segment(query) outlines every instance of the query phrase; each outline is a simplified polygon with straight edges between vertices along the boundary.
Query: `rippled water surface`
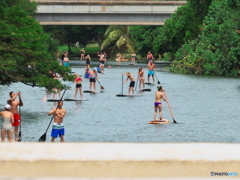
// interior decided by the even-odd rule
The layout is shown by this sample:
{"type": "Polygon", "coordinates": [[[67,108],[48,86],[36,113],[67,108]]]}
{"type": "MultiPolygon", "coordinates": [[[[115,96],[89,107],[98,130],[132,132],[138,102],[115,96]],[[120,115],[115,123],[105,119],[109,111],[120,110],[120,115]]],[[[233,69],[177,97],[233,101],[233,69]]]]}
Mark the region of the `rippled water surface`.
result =
{"type": "MultiPolygon", "coordinates": [[[[169,101],[177,124],[173,123],[162,125],[152,125],[147,123],[153,119],[153,111],[154,95],[157,85],[147,87],[153,90],[150,92],[144,92],[142,97],[116,97],[117,94],[121,94],[122,88],[122,72],[130,72],[136,77],[137,71],[137,67],[115,67],[106,69],[104,74],[99,74],[99,80],[106,92],[93,94],[83,93],[84,98],[88,98],[88,101],[84,101],[80,103],[72,102],[64,102],[64,108],[68,111],[64,119],[65,129],[65,141],[70,142],[234,142],[240,143],[240,137],[239,133],[240,123],[240,108],[239,104],[240,94],[240,80],[235,78],[214,77],[210,77],[187,75],[181,75],[161,70],[156,72],[161,84],[166,90],[169,101]]],[[[52,116],[47,116],[47,112],[57,105],[52,102],[44,102],[40,100],[46,95],[43,89],[35,87],[33,88],[20,83],[9,86],[0,86],[0,92],[1,98],[0,105],[3,106],[9,97],[8,94],[11,91],[21,91],[24,105],[21,109],[22,119],[22,136],[25,141],[37,141],[44,134],[52,116]]],[[[168,110],[167,104],[163,102],[163,117],[168,119],[172,122],[172,118],[168,110]]],[[[72,84],[71,89],[66,91],[65,98],[73,98],[76,85],[72,84]]],[[[72,70],[82,75],[84,71],[83,67],[76,67],[72,70]]],[[[83,80],[83,90],[89,90],[89,84],[87,80],[83,80]]],[[[123,85],[124,94],[127,94],[129,82],[123,85]]],[[[47,141],[50,141],[51,125],[47,134],[47,141]]],[[[96,87],[100,90],[99,83],[96,87]]],[[[145,67],[145,75],[148,71],[145,67]]],[[[69,82],[64,83],[69,84],[69,82]]],[[[51,96],[46,97],[51,98],[51,96]]]]}

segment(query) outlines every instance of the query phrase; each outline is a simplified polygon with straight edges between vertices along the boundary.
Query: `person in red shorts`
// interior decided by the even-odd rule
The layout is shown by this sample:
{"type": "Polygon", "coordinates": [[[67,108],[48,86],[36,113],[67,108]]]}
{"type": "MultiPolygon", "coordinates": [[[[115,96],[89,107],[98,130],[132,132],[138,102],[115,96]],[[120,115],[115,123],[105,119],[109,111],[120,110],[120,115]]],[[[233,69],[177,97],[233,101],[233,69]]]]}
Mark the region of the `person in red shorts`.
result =
{"type": "Polygon", "coordinates": [[[14,123],[11,125],[14,127],[15,137],[15,141],[18,141],[18,134],[19,130],[18,128],[20,125],[21,118],[18,111],[18,106],[23,106],[23,103],[21,99],[21,92],[15,93],[11,91],[9,94],[10,98],[7,102],[7,103],[11,105],[10,113],[11,112],[12,112],[14,117],[14,123]],[[16,100],[17,97],[19,97],[19,100],[16,100]]]}

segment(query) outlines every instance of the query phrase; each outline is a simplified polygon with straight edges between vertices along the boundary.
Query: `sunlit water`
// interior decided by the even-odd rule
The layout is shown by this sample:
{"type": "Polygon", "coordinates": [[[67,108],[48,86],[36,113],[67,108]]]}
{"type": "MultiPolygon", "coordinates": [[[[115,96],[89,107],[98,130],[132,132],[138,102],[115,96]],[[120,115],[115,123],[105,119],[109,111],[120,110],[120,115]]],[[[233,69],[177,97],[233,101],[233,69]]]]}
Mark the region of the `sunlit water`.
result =
{"type": "MultiPolygon", "coordinates": [[[[240,123],[240,108],[239,104],[240,94],[240,80],[235,78],[211,77],[175,74],[161,69],[156,72],[161,85],[166,89],[167,94],[176,122],[162,125],[156,125],[148,124],[149,121],[153,120],[153,113],[154,93],[157,89],[157,85],[147,87],[153,90],[150,92],[144,92],[142,97],[116,97],[117,94],[121,94],[122,88],[122,72],[131,72],[136,77],[137,71],[137,67],[114,67],[105,69],[105,74],[99,74],[99,80],[106,92],[93,94],[85,93],[82,96],[89,99],[80,103],[73,102],[64,102],[64,108],[68,111],[64,119],[65,129],[65,141],[68,142],[229,142],[240,143],[240,137],[239,133],[240,123]]],[[[47,116],[47,112],[57,105],[52,102],[44,102],[40,100],[46,95],[44,89],[35,87],[33,88],[20,83],[9,86],[0,86],[0,91],[1,99],[0,104],[2,108],[9,97],[8,93],[11,91],[21,91],[24,105],[21,109],[22,119],[22,125],[21,130],[23,140],[27,142],[37,141],[45,132],[52,116],[47,116]]],[[[163,117],[173,122],[171,117],[166,103],[163,101],[163,117]]],[[[73,98],[75,89],[75,85],[71,84],[71,89],[66,91],[64,98],[73,98]]],[[[83,75],[84,67],[74,67],[73,71],[83,75]]],[[[83,90],[89,90],[89,81],[83,80],[83,90]]],[[[127,94],[129,81],[123,85],[123,94],[127,94]]],[[[47,133],[47,141],[50,141],[51,125],[47,133]]],[[[148,68],[144,68],[146,76],[148,68]]],[[[99,91],[100,85],[96,84],[99,91]]],[[[48,95],[47,98],[53,98],[48,95]]],[[[69,85],[69,82],[64,83],[69,85]]]]}

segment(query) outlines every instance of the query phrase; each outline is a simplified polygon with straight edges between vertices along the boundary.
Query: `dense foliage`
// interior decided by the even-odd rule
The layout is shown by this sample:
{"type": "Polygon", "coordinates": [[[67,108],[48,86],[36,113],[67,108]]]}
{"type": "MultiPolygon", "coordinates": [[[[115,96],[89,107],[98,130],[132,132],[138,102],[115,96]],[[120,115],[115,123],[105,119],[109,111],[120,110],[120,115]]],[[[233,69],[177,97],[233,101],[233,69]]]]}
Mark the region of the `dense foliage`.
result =
{"type": "Polygon", "coordinates": [[[82,47],[86,46],[88,41],[96,40],[99,45],[100,48],[101,46],[103,41],[103,37],[105,32],[107,28],[108,27],[104,25],[102,26],[94,26],[76,25],[72,26],[72,25],[50,26],[49,25],[47,26],[43,26],[43,28],[45,31],[50,33],[52,38],[54,39],[58,39],[61,45],[66,43],[68,46],[68,51],[71,55],[72,53],[71,46],[77,42],[79,42],[80,46],[82,47]]]}
{"type": "Polygon", "coordinates": [[[176,72],[186,73],[207,74],[215,75],[236,76],[240,75],[240,9],[230,5],[227,0],[223,0],[221,1],[213,1],[212,5],[210,6],[208,14],[205,18],[204,23],[201,34],[196,39],[185,44],[180,48],[176,54],[176,59],[173,66],[172,70],[176,72]]]}
{"type": "Polygon", "coordinates": [[[0,57],[0,84],[5,85],[9,85],[16,82],[21,82],[28,85],[45,87],[48,89],[55,87],[64,88],[64,86],[57,80],[51,78],[49,74],[50,69],[61,75],[64,80],[72,80],[71,69],[60,66],[54,58],[53,54],[50,50],[54,51],[54,47],[48,34],[45,33],[42,28],[32,17],[36,8],[36,4],[27,0],[16,0],[14,1],[2,0],[0,4],[0,57]]]}
{"type": "Polygon", "coordinates": [[[131,27],[131,35],[135,41],[135,47],[142,56],[146,54],[148,51],[152,51],[155,57],[166,52],[170,52],[174,61],[173,66],[170,70],[180,73],[205,74],[214,75],[239,76],[240,74],[239,66],[240,62],[240,23],[240,2],[237,0],[188,0],[187,5],[179,7],[175,13],[165,23],[164,27],[135,26],[131,27]]]}
{"type": "MultiPolygon", "coordinates": [[[[130,29],[130,33],[133,40],[134,38],[135,48],[135,49],[138,53],[140,55],[143,57],[146,57],[148,52],[153,52],[153,43],[154,39],[160,30],[161,27],[149,26],[131,26],[130,29]]],[[[161,51],[161,48],[157,53],[161,54],[165,51],[161,51]]]]}
{"type": "Polygon", "coordinates": [[[104,35],[104,39],[105,38],[101,46],[101,50],[104,51],[108,48],[112,49],[111,50],[110,58],[116,55],[120,50],[125,48],[130,52],[134,52],[134,44],[131,36],[129,30],[130,30],[129,26],[115,25],[110,25],[107,29],[104,35]]]}

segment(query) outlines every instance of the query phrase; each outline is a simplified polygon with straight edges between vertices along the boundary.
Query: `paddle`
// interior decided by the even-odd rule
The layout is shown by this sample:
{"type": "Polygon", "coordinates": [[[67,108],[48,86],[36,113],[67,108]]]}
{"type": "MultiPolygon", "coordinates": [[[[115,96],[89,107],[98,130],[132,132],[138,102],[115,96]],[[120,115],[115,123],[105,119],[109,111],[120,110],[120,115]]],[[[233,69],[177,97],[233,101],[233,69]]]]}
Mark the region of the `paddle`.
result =
{"type": "Polygon", "coordinates": [[[104,88],[100,83],[98,80],[99,79],[96,79],[99,84],[101,89],[105,89],[104,88]]]}
{"type": "MultiPolygon", "coordinates": [[[[47,128],[44,134],[39,138],[38,142],[45,142],[46,140],[46,134],[49,128],[54,117],[54,115],[53,115],[47,128]]],[[[67,89],[66,87],[62,95],[62,96],[59,101],[61,101],[67,89]]],[[[58,109],[59,105],[59,103],[57,107],[56,109],[58,109]]],[[[69,86],[71,83],[68,85],[69,86]]]]}
{"type": "Polygon", "coordinates": [[[121,93],[123,96],[123,73],[122,76],[122,93],[121,93]]]}
{"type": "Polygon", "coordinates": [[[21,141],[21,128],[22,120],[21,113],[21,109],[19,105],[19,112],[21,120],[20,121],[20,130],[18,136],[18,141],[21,141]]]}
{"type": "MultiPolygon", "coordinates": [[[[21,141],[21,126],[22,122],[21,113],[21,106],[19,106],[19,112],[21,120],[20,121],[20,131],[18,135],[18,141],[21,141]]],[[[19,93],[19,97],[21,101],[21,95],[19,93]]],[[[19,92],[20,92],[20,91],[19,90],[19,92]]]]}
{"type": "Polygon", "coordinates": [[[139,76],[138,76],[136,84],[135,89],[136,90],[138,82],[139,76]]]}
{"type": "MultiPolygon", "coordinates": [[[[177,123],[174,118],[171,108],[169,102],[167,102],[169,111],[170,111],[170,114],[172,118],[174,123],[177,123]]],[[[168,99],[166,93],[166,91],[164,92],[165,94],[166,99],[168,99]]]]}
{"type": "Polygon", "coordinates": [[[158,81],[158,84],[160,84],[160,82],[157,77],[155,71],[154,72],[155,76],[158,81]]]}

